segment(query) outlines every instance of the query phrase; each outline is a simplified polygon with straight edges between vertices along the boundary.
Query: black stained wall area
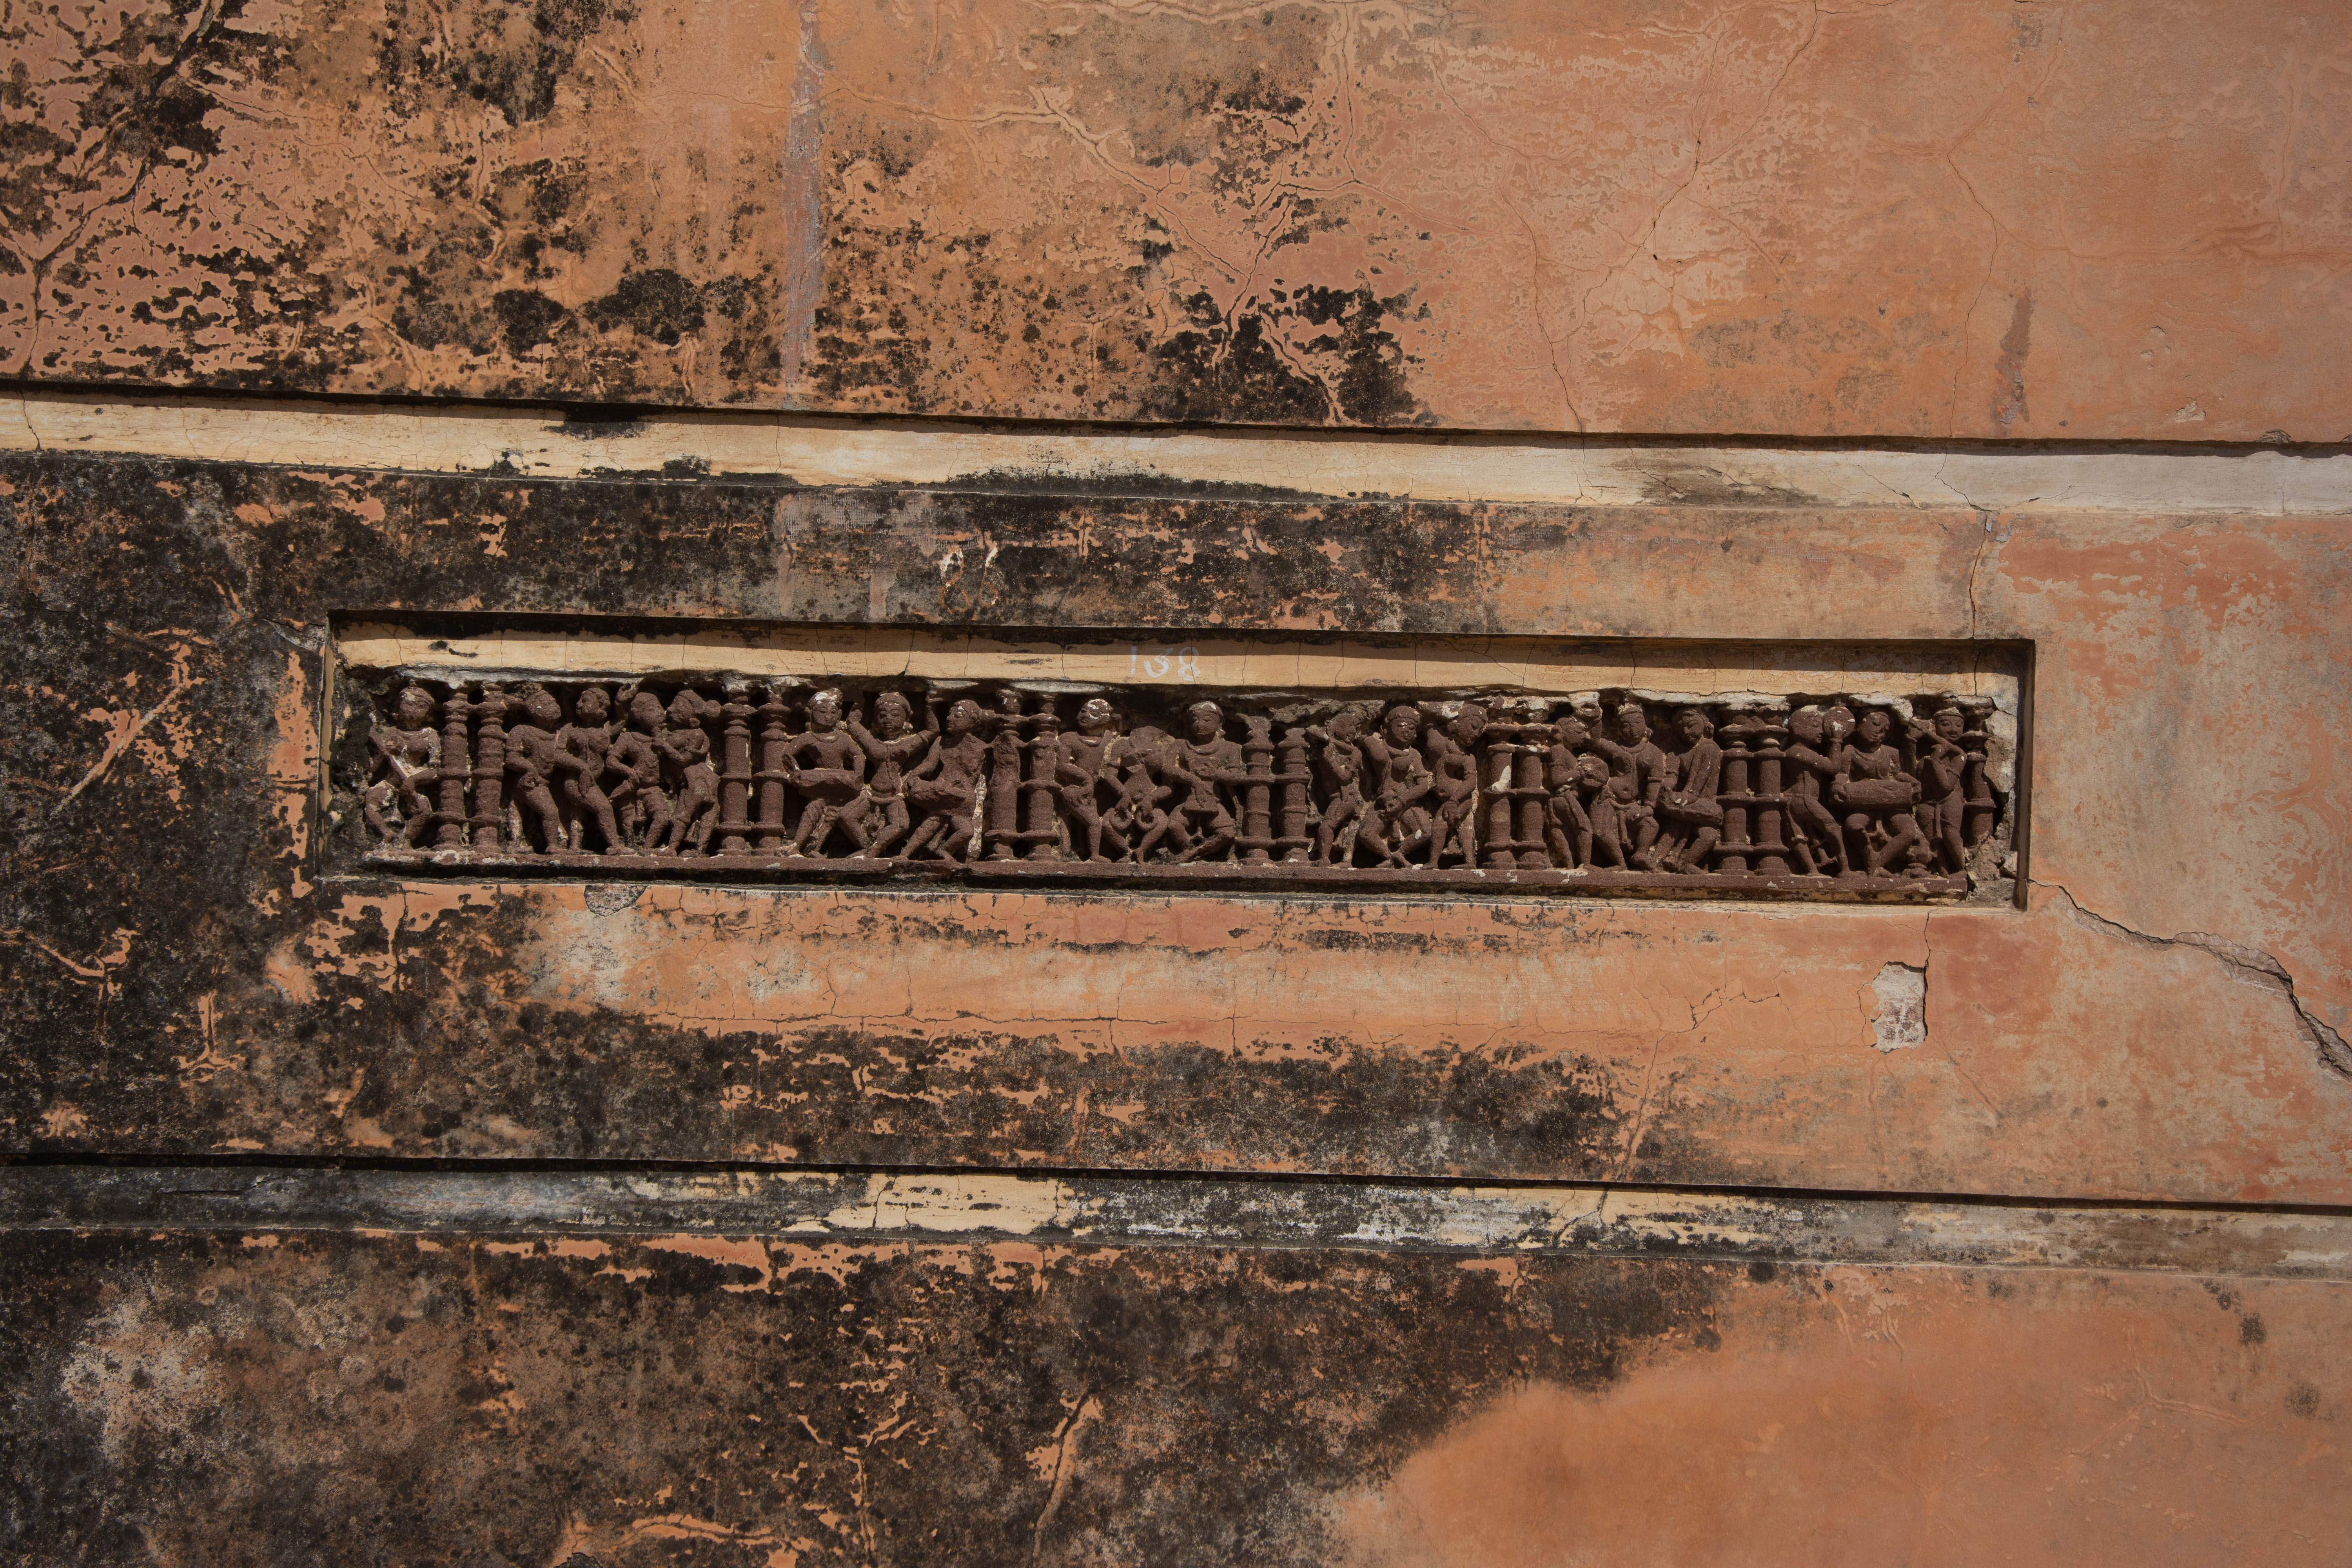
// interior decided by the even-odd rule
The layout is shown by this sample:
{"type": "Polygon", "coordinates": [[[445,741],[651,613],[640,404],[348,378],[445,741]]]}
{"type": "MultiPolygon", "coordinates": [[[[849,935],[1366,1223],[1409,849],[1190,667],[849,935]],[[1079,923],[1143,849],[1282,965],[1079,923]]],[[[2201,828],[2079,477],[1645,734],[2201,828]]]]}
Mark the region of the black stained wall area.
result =
{"type": "Polygon", "coordinates": [[[0,1274],[15,1325],[0,1353],[20,1401],[2,1426],[15,1439],[0,1545],[34,1560],[563,1563],[760,1563],[792,1547],[809,1563],[1327,1562],[1333,1548],[1324,1496],[1396,1462],[1467,1411],[1528,1380],[1598,1390],[1644,1352],[1706,1333],[1715,1303],[1745,1266],[1553,1262],[1517,1283],[1448,1257],[1191,1248],[1153,1252],[970,1245],[809,1248],[784,1242],[499,1244],[312,1233],[254,1248],[243,1236],[13,1237],[0,1274]],[[645,1520],[702,1525],[667,1535],[645,1520]]]}

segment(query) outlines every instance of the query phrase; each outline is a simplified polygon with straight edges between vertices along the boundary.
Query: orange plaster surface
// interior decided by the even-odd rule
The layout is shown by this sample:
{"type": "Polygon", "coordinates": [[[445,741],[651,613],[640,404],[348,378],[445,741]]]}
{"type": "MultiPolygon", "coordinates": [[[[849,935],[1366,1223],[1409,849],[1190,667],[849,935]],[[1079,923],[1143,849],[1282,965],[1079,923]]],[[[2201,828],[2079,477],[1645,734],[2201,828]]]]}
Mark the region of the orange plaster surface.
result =
{"type": "Polygon", "coordinates": [[[1949,1271],[1839,1268],[1740,1283],[1721,1306],[1712,1344],[1675,1347],[1597,1394],[1539,1384],[1510,1392],[1338,1506],[1349,1568],[1515,1568],[1566,1563],[2337,1563],[2352,1514],[2352,1457],[2342,1436],[2348,1390],[2330,1344],[2343,1287],[2079,1275],[1960,1275],[1949,1271]]]}
{"type": "Polygon", "coordinates": [[[2352,384],[2341,362],[2352,218],[2339,177],[2352,123],[2352,68],[2336,7],[2315,0],[1763,4],[1185,6],[1003,0],[572,7],[546,24],[467,0],[426,29],[389,10],[308,0],[279,12],[179,18],[154,5],[7,23],[24,195],[0,215],[0,364],[36,377],[1042,417],[1788,435],[2336,441],[2352,430],[2352,384]],[[118,108],[159,128],[127,138],[118,108]]]}

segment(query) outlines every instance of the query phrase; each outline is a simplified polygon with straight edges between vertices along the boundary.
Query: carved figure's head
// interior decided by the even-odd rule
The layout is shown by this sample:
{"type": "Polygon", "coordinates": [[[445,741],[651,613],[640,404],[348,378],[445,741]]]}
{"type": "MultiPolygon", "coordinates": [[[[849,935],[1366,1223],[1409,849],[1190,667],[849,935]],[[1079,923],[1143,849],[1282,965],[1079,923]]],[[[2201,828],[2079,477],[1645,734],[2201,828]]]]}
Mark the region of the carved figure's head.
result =
{"type": "Polygon", "coordinates": [[[1685,708],[1678,716],[1678,726],[1685,740],[1693,744],[1712,735],[1715,728],[1712,721],[1703,709],[1694,706],[1685,708]]]}
{"type": "Polygon", "coordinates": [[[1077,716],[1077,723],[1080,730],[1089,736],[1100,733],[1111,725],[1115,718],[1115,713],[1108,700],[1100,696],[1089,697],[1081,704],[1077,716]]]}
{"type": "Polygon", "coordinates": [[[1590,735],[1588,726],[1576,712],[1572,711],[1558,717],[1553,725],[1554,735],[1559,744],[1572,751],[1589,744],[1590,735]]]}
{"type": "Polygon", "coordinates": [[[809,700],[807,710],[812,729],[818,732],[830,732],[840,724],[842,713],[842,697],[837,689],[826,689],[817,692],[809,700]]]}
{"type": "Polygon", "coordinates": [[[1966,714],[1958,707],[1947,707],[1935,714],[1932,721],[1935,733],[1939,739],[1957,743],[1965,731],[1966,714]]]}
{"type": "Polygon", "coordinates": [[[523,695],[523,711],[533,724],[541,728],[549,728],[558,724],[562,716],[561,706],[556,698],[542,686],[534,684],[527,688],[523,695]]]}
{"type": "Polygon", "coordinates": [[[667,718],[671,728],[688,729],[700,726],[704,713],[704,703],[698,695],[690,689],[682,688],[674,698],[667,710],[667,718]]]}
{"type": "Polygon", "coordinates": [[[1159,763],[1161,752],[1169,744],[1170,737],[1163,731],[1152,726],[1139,726],[1127,735],[1125,760],[1130,770],[1130,778],[1147,773],[1150,767],[1159,763]]]}
{"type": "Polygon", "coordinates": [[[1411,746],[1418,740],[1423,727],[1423,715],[1417,708],[1407,704],[1400,704],[1388,710],[1381,726],[1391,745],[1401,748],[1411,746]]]}
{"type": "Polygon", "coordinates": [[[1820,709],[1809,706],[1799,710],[1791,714],[1788,721],[1790,731],[1797,741],[1810,747],[1817,747],[1823,742],[1825,731],[1825,716],[1820,709]]]}
{"type": "Polygon", "coordinates": [[[1344,742],[1352,742],[1360,731],[1364,715],[1361,710],[1350,708],[1343,710],[1333,716],[1328,727],[1328,733],[1336,740],[1344,742]]]}
{"type": "Polygon", "coordinates": [[[651,731],[660,727],[664,718],[664,708],[658,697],[650,691],[640,690],[631,699],[628,710],[631,721],[646,731],[651,731]]]}
{"type": "Polygon", "coordinates": [[[1885,710],[1874,709],[1862,715],[1856,732],[1858,741],[1865,746],[1874,748],[1884,743],[1892,730],[1892,716],[1885,710]]]}
{"type": "Polygon", "coordinates": [[[600,687],[591,686],[583,689],[573,700],[573,712],[575,722],[587,727],[602,726],[609,718],[612,702],[607,692],[600,687]]]}
{"type": "Polygon", "coordinates": [[[903,736],[913,729],[911,701],[904,694],[894,691],[885,691],[876,698],[874,704],[875,725],[886,739],[903,736]]]}
{"type": "Polygon", "coordinates": [[[1447,726],[1446,734],[1456,745],[1466,749],[1479,742],[1487,722],[1487,716],[1484,708],[1475,703],[1465,703],[1447,726]]]}
{"type": "Polygon", "coordinates": [[[436,700],[421,686],[411,684],[402,689],[395,700],[394,710],[397,721],[401,728],[410,730],[420,729],[429,722],[437,705],[436,700]]]}
{"type": "Polygon", "coordinates": [[[1191,705],[1186,710],[1188,736],[1194,745],[1204,745],[1222,737],[1223,731],[1223,717],[1221,708],[1215,702],[1203,700],[1191,705]]]}
{"type": "Polygon", "coordinates": [[[946,733],[950,736],[960,737],[970,733],[978,726],[983,716],[983,710],[977,701],[967,698],[956,700],[950,708],[943,721],[946,733]]]}
{"type": "Polygon", "coordinates": [[[1620,734],[1626,743],[1637,745],[1647,740],[1651,731],[1646,712],[1639,702],[1629,701],[1619,706],[1615,711],[1615,722],[1620,734]]]}

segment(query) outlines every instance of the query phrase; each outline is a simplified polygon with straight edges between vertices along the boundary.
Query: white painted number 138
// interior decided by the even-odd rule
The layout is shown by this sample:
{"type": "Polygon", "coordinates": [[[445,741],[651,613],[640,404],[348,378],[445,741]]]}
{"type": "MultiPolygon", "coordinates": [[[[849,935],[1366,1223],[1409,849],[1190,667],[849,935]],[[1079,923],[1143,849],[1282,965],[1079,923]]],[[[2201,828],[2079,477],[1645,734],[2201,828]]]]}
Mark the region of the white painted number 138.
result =
{"type": "Polygon", "coordinates": [[[1149,655],[1141,655],[1139,645],[1129,645],[1129,676],[1139,675],[1150,679],[1166,679],[1172,668],[1177,679],[1188,683],[1197,681],[1200,677],[1199,660],[1196,648],[1189,645],[1180,648],[1164,647],[1149,655]]]}

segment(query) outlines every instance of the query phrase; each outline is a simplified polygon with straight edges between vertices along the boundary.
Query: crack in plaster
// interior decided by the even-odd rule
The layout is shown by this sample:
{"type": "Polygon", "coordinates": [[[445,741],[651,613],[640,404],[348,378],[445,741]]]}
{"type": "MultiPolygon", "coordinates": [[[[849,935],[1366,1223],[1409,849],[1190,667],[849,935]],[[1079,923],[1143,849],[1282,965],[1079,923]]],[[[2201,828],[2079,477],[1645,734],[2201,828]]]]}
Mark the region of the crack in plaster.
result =
{"type": "Polygon", "coordinates": [[[2187,946],[2210,952],[2233,973],[2251,973],[2280,988],[2311,1041],[2321,1065],[2338,1076],[2352,1080],[2352,1047],[2338,1032],[2321,1020],[2298,994],[2291,973],[2270,953],[2212,933],[2188,931],[2168,937],[2144,932],[2083,906],[2064,885],[2036,880],[2031,885],[2048,889],[2064,898],[2071,911],[2081,921],[2105,931],[2143,944],[2159,947],[2187,946]]]}

